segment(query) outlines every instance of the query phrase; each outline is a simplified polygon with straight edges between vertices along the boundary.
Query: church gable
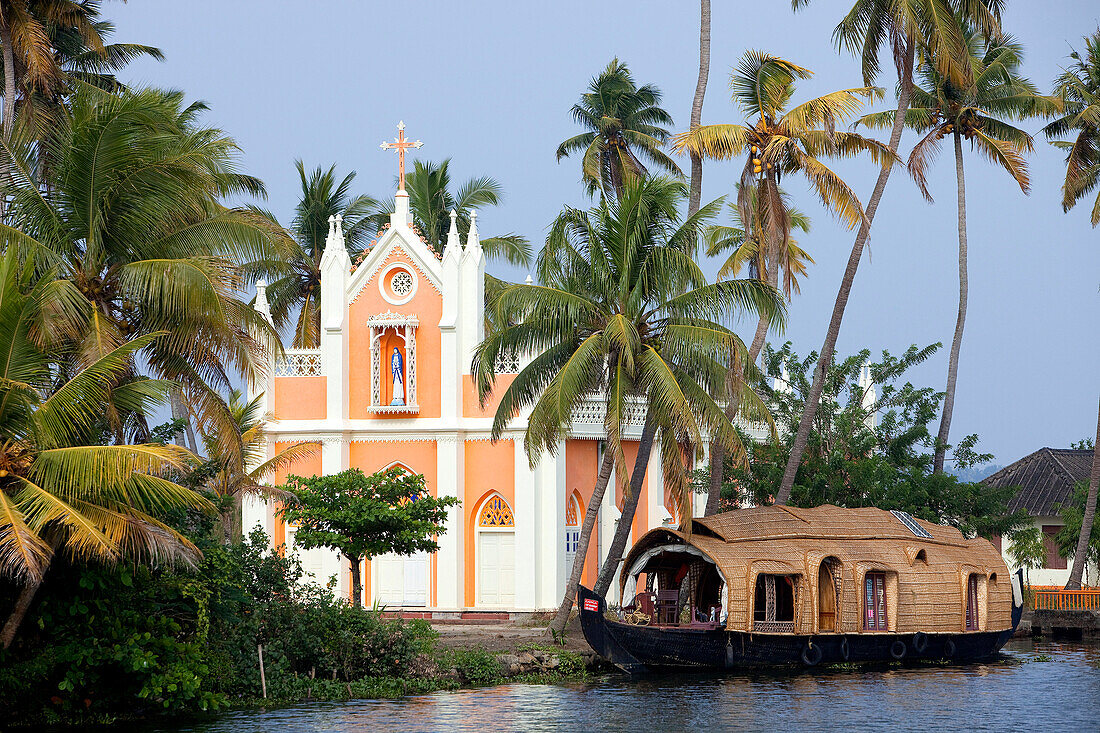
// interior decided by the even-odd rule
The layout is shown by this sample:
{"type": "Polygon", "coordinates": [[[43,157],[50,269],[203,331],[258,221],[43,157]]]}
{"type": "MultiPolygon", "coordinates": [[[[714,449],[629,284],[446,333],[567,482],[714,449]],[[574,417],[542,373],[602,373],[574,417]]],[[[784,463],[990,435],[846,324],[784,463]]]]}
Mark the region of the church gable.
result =
{"type": "Polygon", "coordinates": [[[362,263],[355,269],[348,288],[348,303],[355,303],[368,288],[376,290],[387,303],[396,306],[404,305],[420,295],[424,287],[432,290],[437,297],[442,296],[441,263],[432,250],[406,227],[389,228],[365,256],[362,263]]]}

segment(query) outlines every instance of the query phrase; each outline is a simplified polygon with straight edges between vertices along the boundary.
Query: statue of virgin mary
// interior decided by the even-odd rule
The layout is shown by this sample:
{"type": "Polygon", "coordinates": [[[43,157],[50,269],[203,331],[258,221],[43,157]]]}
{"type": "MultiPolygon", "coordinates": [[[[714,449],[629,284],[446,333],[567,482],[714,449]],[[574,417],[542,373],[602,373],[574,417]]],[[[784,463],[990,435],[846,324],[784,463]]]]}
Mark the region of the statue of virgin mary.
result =
{"type": "Polygon", "coordinates": [[[391,359],[392,389],[392,395],[391,406],[405,406],[405,400],[403,382],[403,359],[397,347],[394,347],[391,359]]]}

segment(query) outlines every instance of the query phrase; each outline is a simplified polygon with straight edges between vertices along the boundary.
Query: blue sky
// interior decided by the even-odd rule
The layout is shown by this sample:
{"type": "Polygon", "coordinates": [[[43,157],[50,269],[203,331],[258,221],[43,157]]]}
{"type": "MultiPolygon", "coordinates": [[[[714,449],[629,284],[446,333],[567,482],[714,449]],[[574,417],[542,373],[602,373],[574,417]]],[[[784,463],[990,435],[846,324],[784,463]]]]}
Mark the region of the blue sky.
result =
{"type": "MultiPolygon", "coordinates": [[[[402,118],[411,137],[425,141],[419,156],[435,160],[450,156],[457,179],[490,174],[504,184],[506,204],[479,214],[482,235],[518,231],[538,245],[562,204],[584,205],[577,160],[554,161],[557,143],[578,132],[567,112],[589,81],[615,55],[629,64],[638,82],[657,84],[679,131],[687,124],[698,69],[698,5],[693,2],[402,2],[199,0],[177,3],[133,0],[103,8],[117,26],[116,41],[149,43],[165,50],[166,62],[138,61],[121,76],[131,84],[178,88],[212,106],[207,121],[228,131],[242,147],[242,169],[266,181],[271,209],[288,222],[299,189],[292,160],[358,171],[356,191],[380,197],[393,194],[396,155],[378,150],[402,118]]],[[[966,156],[970,258],[970,305],[961,359],[952,438],[976,432],[998,463],[1008,463],[1041,446],[1061,446],[1094,433],[1100,376],[1100,233],[1089,226],[1087,205],[1065,215],[1060,209],[1061,154],[1039,138],[1031,159],[1032,193],[1025,197],[1007,175],[971,153],[966,156]]],[[[926,204],[903,171],[892,175],[853,289],[838,346],[839,355],[866,347],[898,353],[911,344],[945,343],[939,355],[912,373],[915,384],[942,386],[957,304],[957,243],[953,157],[945,150],[929,178],[936,204],[926,204]]],[[[727,92],[728,71],[747,48],[762,49],[816,71],[815,78],[801,84],[794,100],[861,84],[857,59],[835,52],[830,32],[850,2],[818,2],[797,15],[780,0],[764,4],[713,2],[711,73],[702,122],[740,121],[727,92]]],[[[790,181],[786,186],[815,225],[799,242],[817,260],[790,308],[790,326],[772,342],[790,339],[800,354],[820,347],[853,236],[825,213],[800,182],[790,181]]],[[[1015,1],[1002,25],[1026,45],[1025,72],[1045,91],[1065,63],[1068,52],[1100,24],[1100,5],[1086,0],[1036,3],[1015,1]]],[[[703,200],[728,194],[739,171],[736,164],[705,164],[703,200]]],[[[868,164],[845,162],[835,166],[863,199],[870,193],[876,171],[868,164]]],[[[525,274],[496,265],[498,274],[518,279],[525,274]]],[[[907,132],[900,151],[906,156],[915,138],[907,132]]],[[[884,76],[878,85],[893,89],[894,78],[884,76]]]]}

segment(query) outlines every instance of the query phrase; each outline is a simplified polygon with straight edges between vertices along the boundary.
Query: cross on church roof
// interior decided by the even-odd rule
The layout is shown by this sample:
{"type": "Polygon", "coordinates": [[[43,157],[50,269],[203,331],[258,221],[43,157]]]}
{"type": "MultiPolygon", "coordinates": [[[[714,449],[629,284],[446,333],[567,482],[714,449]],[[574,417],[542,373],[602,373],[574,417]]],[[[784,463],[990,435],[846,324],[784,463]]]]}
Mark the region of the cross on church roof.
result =
{"type": "Polygon", "coordinates": [[[399,191],[405,191],[405,153],[408,148],[420,148],[423,144],[420,140],[412,141],[407,140],[404,133],[405,125],[401,120],[397,127],[399,132],[397,138],[392,142],[383,142],[379,147],[384,150],[395,149],[398,151],[399,170],[399,191]]]}

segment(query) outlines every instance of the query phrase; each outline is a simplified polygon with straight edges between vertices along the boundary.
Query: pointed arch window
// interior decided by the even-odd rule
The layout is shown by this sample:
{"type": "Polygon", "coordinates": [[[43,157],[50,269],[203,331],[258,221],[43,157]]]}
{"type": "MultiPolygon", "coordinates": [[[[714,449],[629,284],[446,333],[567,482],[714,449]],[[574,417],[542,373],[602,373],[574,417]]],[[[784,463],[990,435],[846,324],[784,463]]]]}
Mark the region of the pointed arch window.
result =
{"type": "Polygon", "coordinates": [[[571,569],[579,546],[580,522],[580,504],[575,492],[567,497],[565,512],[564,532],[565,544],[565,566],[567,570],[571,569]]]}
{"type": "Polygon", "coordinates": [[[497,528],[514,527],[514,520],[512,512],[506,501],[500,495],[493,495],[483,506],[479,518],[479,527],[497,528]]]}

